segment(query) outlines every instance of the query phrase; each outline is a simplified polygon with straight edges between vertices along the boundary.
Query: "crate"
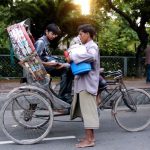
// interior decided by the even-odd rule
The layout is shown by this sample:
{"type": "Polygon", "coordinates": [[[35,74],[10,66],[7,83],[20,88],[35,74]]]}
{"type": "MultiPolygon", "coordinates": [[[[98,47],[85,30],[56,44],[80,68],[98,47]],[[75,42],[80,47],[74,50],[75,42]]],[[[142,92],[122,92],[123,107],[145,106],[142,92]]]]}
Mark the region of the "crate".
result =
{"type": "Polygon", "coordinates": [[[25,21],[9,26],[7,29],[8,33],[13,47],[14,53],[16,57],[19,61],[19,64],[26,70],[31,73],[32,76],[34,80],[42,80],[44,79],[46,74],[47,74],[45,69],[39,57],[31,40],[29,34],[30,34],[29,29],[26,23],[26,21],[25,21]]]}

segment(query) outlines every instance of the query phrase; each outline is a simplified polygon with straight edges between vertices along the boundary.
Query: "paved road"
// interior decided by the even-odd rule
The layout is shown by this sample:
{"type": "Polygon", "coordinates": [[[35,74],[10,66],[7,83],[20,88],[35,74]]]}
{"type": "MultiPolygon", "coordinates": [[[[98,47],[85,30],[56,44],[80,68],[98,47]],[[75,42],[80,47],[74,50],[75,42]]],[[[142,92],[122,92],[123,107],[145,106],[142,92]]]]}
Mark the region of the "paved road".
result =
{"type": "MultiPolygon", "coordinates": [[[[20,85],[19,81],[14,82],[7,80],[9,81],[2,81],[4,82],[0,81],[0,109],[6,99],[6,97],[7,93],[13,89],[13,88],[21,86],[21,83],[20,85]]],[[[145,81],[145,79],[143,78],[141,79],[128,79],[124,80],[127,87],[131,87],[140,88],[147,90],[149,93],[150,91],[150,84],[146,84],[145,81]]]]}
{"type": "MultiPolygon", "coordinates": [[[[101,126],[99,130],[95,130],[96,140],[96,146],[93,148],[88,148],[86,149],[101,150],[142,150],[149,150],[150,144],[150,129],[149,127],[143,131],[141,132],[127,132],[120,128],[113,119],[109,112],[109,114],[108,114],[105,111],[101,112],[100,122],[101,126]]],[[[23,150],[27,149],[38,150],[67,150],[65,149],[72,150],[76,150],[75,145],[77,143],[77,139],[82,137],[83,133],[84,134],[82,122],[81,123],[79,119],[74,122],[63,122],[66,121],[70,121],[68,116],[64,116],[66,117],[61,117],[55,118],[54,122],[53,127],[46,140],[34,145],[20,145],[9,143],[9,138],[8,140],[4,134],[3,134],[1,130],[0,131],[0,146],[1,150],[9,149],[12,150],[23,150]]],[[[21,137],[21,132],[20,135],[21,137]]]]}
{"type": "MultiPolygon", "coordinates": [[[[96,139],[96,146],[93,148],[88,148],[86,149],[101,150],[134,150],[132,149],[141,150],[149,150],[150,146],[150,127],[141,132],[127,132],[120,128],[116,123],[111,115],[106,113],[106,111],[102,111],[100,117],[100,125],[101,123],[100,129],[99,129],[95,131],[96,139]]],[[[81,138],[84,133],[83,129],[83,125],[80,121],[79,119],[74,121],[70,122],[69,118],[69,116],[62,116],[64,117],[59,117],[55,118],[52,129],[48,136],[46,140],[34,145],[19,145],[10,143],[9,139],[5,136],[1,129],[0,130],[0,146],[1,150],[23,150],[27,149],[38,150],[67,150],[65,149],[72,150],[76,150],[75,145],[77,141],[78,138],[81,138]],[[65,121],[69,121],[69,122],[63,122],[65,121]]],[[[125,81],[129,88],[130,87],[135,87],[147,89],[149,88],[149,85],[145,84],[145,80],[139,80],[135,81],[125,81]]],[[[10,89],[4,89],[0,90],[1,94],[0,95],[0,99],[1,105],[6,99],[6,93],[15,86],[10,87],[9,85],[10,89]]]]}

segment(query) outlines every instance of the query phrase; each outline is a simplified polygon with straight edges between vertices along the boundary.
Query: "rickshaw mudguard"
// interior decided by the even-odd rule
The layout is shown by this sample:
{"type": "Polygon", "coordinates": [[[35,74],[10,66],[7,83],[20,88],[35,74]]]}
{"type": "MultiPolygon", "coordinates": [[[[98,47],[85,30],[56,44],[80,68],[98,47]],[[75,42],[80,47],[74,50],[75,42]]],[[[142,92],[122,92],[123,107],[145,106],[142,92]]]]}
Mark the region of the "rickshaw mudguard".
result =
{"type": "Polygon", "coordinates": [[[67,103],[60,99],[54,95],[52,94],[50,90],[48,91],[45,90],[41,88],[39,88],[35,86],[29,85],[24,85],[26,86],[22,86],[15,88],[12,90],[7,94],[7,98],[9,98],[12,94],[19,93],[21,90],[22,92],[26,90],[30,90],[38,92],[40,95],[40,93],[44,95],[43,96],[47,99],[48,99],[50,104],[53,109],[63,109],[70,108],[70,104],[67,103]]]}

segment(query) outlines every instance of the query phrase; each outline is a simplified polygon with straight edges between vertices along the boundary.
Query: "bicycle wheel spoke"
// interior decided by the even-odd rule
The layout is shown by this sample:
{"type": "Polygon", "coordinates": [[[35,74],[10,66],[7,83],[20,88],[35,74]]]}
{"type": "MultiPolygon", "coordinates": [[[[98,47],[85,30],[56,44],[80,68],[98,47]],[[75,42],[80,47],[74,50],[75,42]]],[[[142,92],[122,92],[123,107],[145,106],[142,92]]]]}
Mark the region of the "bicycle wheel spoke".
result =
{"type": "MultiPolygon", "coordinates": [[[[27,109],[26,110],[29,108],[23,108],[23,105],[19,104],[18,100],[19,101],[16,97],[15,100],[12,102],[15,103],[19,106],[17,107],[19,107],[23,109],[27,109]]],[[[28,102],[27,100],[26,102],[28,102]]],[[[25,97],[25,96],[24,95],[24,97],[25,97]]]]}

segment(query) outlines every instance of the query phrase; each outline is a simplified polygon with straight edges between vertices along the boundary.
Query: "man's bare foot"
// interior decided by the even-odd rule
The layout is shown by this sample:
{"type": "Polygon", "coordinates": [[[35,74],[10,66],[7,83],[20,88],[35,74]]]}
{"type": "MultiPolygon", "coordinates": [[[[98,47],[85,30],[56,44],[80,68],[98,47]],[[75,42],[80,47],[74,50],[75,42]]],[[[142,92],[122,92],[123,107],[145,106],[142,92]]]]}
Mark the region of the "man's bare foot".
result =
{"type": "MultiPolygon", "coordinates": [[[[83,138],[81,138],[77,140],[80,142],[81,142],[87,139],[83,138]]],[[[91,142],[95,142],[95,141],[94,137],[92,140],[91,138],[91,142]]]]}
{"type": "Polygon", "coordinates": [[[80,148],[93,147],[95,146],[95,143],[93,141],[83,140],[83,141],[77,144],[76,143],[76,148],[80,148]]]}

